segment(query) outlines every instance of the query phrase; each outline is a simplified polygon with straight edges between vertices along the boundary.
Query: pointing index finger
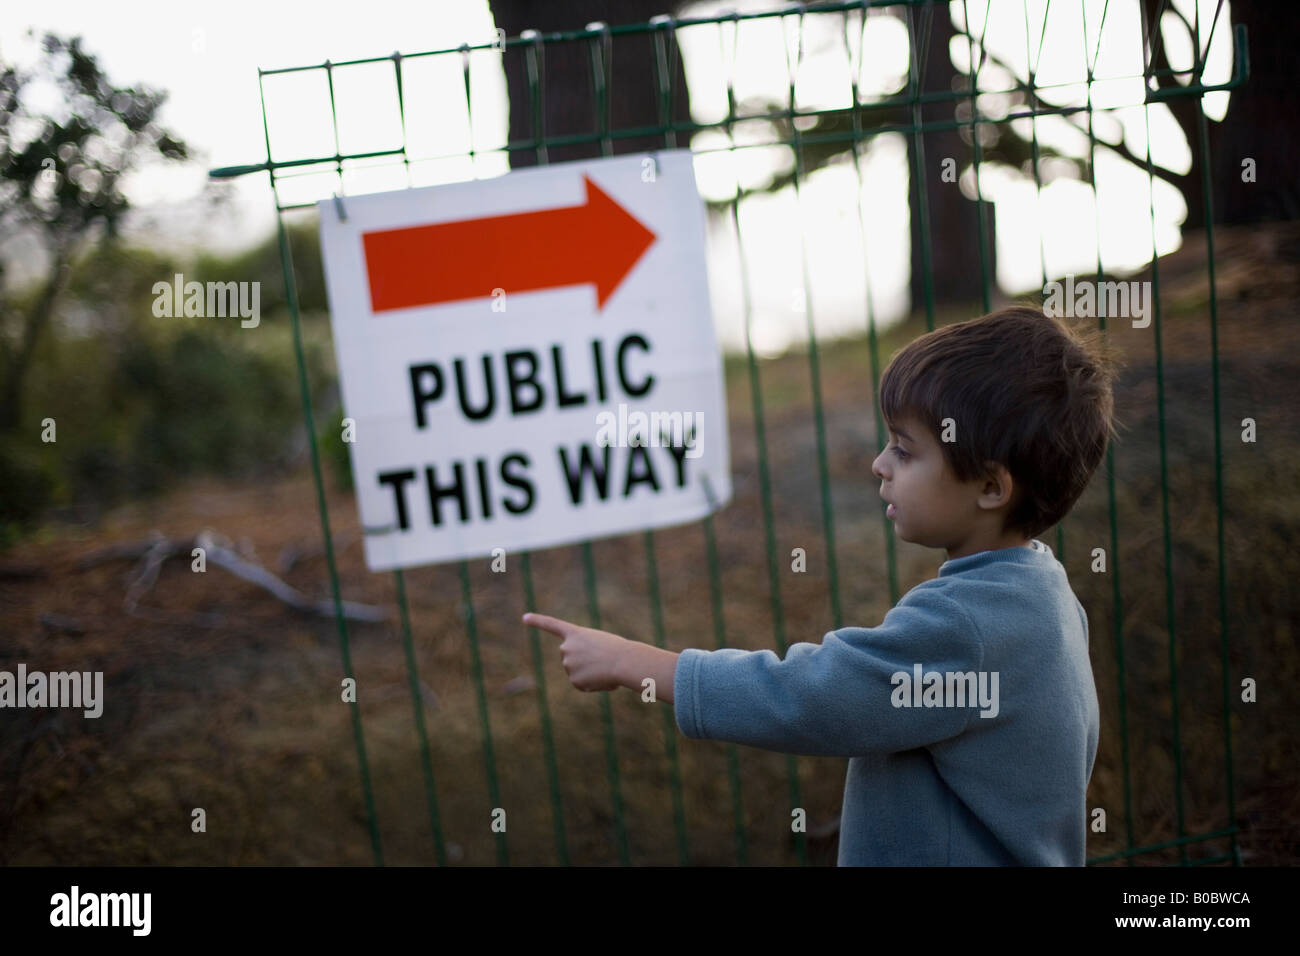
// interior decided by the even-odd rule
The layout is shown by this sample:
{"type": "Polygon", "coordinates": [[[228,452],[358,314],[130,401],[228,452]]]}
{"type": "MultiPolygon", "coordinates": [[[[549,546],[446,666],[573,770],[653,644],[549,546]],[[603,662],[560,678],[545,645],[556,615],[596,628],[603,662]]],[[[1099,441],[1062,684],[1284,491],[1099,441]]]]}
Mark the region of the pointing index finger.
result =
{"type": "Polygon", "coordinates": [[[565,621],[545,615],[530,612],[523,615],[523,623],[530,625],[560,636],[566,636],[573,625],[565,621]]]}

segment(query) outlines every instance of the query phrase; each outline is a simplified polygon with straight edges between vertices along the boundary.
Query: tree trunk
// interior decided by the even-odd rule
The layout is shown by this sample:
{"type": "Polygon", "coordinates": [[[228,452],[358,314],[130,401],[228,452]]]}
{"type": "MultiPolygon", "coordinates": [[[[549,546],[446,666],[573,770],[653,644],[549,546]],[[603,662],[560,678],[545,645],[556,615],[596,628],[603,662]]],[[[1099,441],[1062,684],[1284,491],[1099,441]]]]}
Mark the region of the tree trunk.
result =
{"type": "Polygon", "coordinates": [[[0,387],[0,434],[17,431],[21,423],[23,386],[40,338],[50,321],[57,298],[67,277],[67,255],[61,250],[56,253],[51,271],[39,298],[32,304],[25,318],[19,345],[11,355],[4,371],[4,380],[0,387]]]}
{"type": "MultiPolygon", "coordinates": [[[[1231,6],[1231,24],[1223,14],[1214,31],[1230,35],[1236,23],[1245,23],[1251,76],[1243,87],[1231,92],[1228,109],[1222,122],[1207,121],[1207,143],[1209,149],[1211,200],[1215,222],[1232,224],[1300,218],[1300,147],[1298,143],[1300,103],[1294,79],[1294,38],[1300,30],[1300,3],[1270,5],[1238,1],[1231,6]],[[1256,182],[1243,181],[1243,161],[1254,159],[1256,182]]],[[[1165,101],[1186,138],[1192,155],[1192,168],[1178,183],[1189,209],[1183,230],[1203,229],[1206,225],[1196,95],[1183,95],[1165,101]]],[[[1159,0],[1143,0],[1153,44],[1156,36],[1155,12],[1161,5],[1159,0]]],[[[1165,42],[1159,42],[1156,68],[1169,69],[1165,42]]],[[[1178,81],[1162,77],[1161,85],[1173,87],[1178,81]]],[[[1209,31],[1209,22],[1201,22],[1202,32],[1209,31]]]]}
{"type": "MultiPolygon", "coordinates": [[[[919,190],[923,188],[928,208],[929,233],[928,258],[935,304],[969,303],[981,300],[982,279],[978,224],[978,204],[962,195],[957,182],[946,182],[942,174],[946,160],[954,160],[956,174],[974,161],[973,146],[967,143],[958,129],[925,132],[920,135],[923,166],[919,179],[916,172],[916,137],[909,134],[909,199],[911,246],[911,292],[913,313],[926,312],[925,271],[927,259],[922,250],[922,215],[919,190]]],[[[949,40],[954,34],[947,3],[910,10],[918,55],[924,67],[920,88],[923,93],[950,92],[955,89],[969,90],[969,78],[954,71],[949,54],[949,40]],[[930,21],[928,43],[925,26],[927,16],[930,21]]],[[[992,288],[996,282],[993,204],[987,201],[983,206],[987,274],[992,288]]],[[[921,123],[953,120],[957,100],[922,105],[921,123]]]]}
{"type": "MultiPolygon", "coordinates": [[[[604,56],[604,43],[597,38],[540,45],[539,56],[543,137],[547,139],[598,132],[601,128],[592,63],[593,46],[604,56]]],[[[670,0],[564,0],[491,0],[490,5],[497,26],[512,38],[528,28],[545,33],[582,29],[588,22],[601,21],[611,26],[646,22],[655,15],[672,13],[670,0]]],[[[653,32],[618,36],[609,44],[610,60],[604,65],[611,79],[606,94],[610,130],[662,126],[653,32]]],[[[509,141],[514,144],[537,139],[524,48],[512,46],[504,56],[510,107],[509,141]]],[[[511,151],[511,168],[529,167],[542,162],[562,162],[605,155],[600,140],[587,143],[546,147],[544,161],[534,149],[511,151]]],[[[690,120],[685,75],[679,51],[672,50],[670,121],[684,123],[690,120]]],[[[679,135],[674,142],[661,133],[644,137],[612,139],[612,154],[622,154],[689,145],[689,135],[679,135]]],[[[670,31],[667,42],[670,50],[676,45],[670,31]]]]}

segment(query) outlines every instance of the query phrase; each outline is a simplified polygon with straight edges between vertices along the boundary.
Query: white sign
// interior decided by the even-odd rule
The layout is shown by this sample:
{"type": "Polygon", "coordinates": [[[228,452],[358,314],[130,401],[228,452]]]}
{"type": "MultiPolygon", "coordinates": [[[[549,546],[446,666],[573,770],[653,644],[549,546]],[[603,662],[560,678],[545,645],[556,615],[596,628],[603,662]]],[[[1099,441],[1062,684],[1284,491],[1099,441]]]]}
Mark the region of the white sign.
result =
{"type": "Polygon", "coordinates": [[[698,520],[731,499],[723,370],[712,319],[706,270],[705,217],[688,149],[531,168],[488,180],[346,198],[319,202],[321,237],[346,424],[338,425],[348,441],[369,569],[383,570],[555,546],[698,520]]]}

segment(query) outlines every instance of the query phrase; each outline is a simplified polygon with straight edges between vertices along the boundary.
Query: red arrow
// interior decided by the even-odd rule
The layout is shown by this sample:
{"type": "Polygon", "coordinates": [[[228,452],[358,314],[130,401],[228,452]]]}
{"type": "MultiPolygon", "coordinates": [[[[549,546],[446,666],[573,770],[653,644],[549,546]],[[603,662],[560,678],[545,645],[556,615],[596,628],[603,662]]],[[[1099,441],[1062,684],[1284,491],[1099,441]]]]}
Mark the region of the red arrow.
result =
{"type": "Polygon", "coordinates": [[[509,293],[594,283],[600,309],[657,237],[584,175],[586,202],[576,206],[364,233],[362,237],[374,312],[490,296],[499,287],[509,293]]]}

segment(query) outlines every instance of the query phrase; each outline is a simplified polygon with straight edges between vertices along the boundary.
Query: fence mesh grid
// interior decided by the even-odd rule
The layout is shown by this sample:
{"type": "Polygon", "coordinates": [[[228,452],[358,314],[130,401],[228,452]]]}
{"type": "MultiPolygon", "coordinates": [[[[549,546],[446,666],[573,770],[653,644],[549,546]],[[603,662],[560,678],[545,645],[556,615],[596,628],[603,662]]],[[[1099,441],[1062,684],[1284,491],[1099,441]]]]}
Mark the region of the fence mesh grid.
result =
{"type": "MultiPolygon", "coordinates": [[[[1151,43],[1161,35],[1142,16],[1143,73],[1125,77],[1095,75],[1109,3],[1103,9],[1090,50],[1087,3],[1082,2],[1085,103],[1051,106],[1041,95],[1071,84],[1039,85],[1036,81],[1052,0],[1048,0],[1035,44],[1028,1],[1024,4],[1027,76],[1001,92],[980,88],[978,75],[986,60],[982,34],[977,41],[968,11],[979,4],[960,2],[971,63],[965,90],[923,92],[921,51],[934,16],[948,16],[949,4],[918,0],[861,0],[691,18],[657,17],[649,22],[542,34],[533,31],[493,44],[462,45],[439,50],[259,71],[267,161],[211,171],[214,179],[267,172],[276,202],[278,236],[306,430],[345,676],[354,673],[304,352],[296,280],[284,213],[316,204],[284,201],[283,185],[298,176],[332,172],[341,197],[348,168],[387,162],[403,168],[411,185],[407,105],[410,63],[429,57],[460,63],[465,111],[472,130],[471,55],[477,51],[521,54],[526,64],[533,137],[494,148],[493,152],[530,152],[541,165],[555,146],[586,146],[596,155],[614,156],[617,141],[654,136],[672,150],[706,129],[727,135],[728,146],[693,148],[696,155],[757,148],[736,141],[736,125],[753,120],[783,121],[790,135],[764,141],[761,147],[784,146],[792,153],[795,203],[806,177],[805,151],[842,142],[850,150],[861,196],[863,144],[885,133],[903,134],[911,144],[911,183],[919,219],[926,329],[935,328],[931,217],[924,182],[926,133],[968,129],[972,147],[982,304],[987,313],[993,304],[990,243],[983,212],[981,127],[1030,120],[1034,184],[1039,195],[1044,187],[1037,118],[1085,114],[1087,120],[1089,185],[1096,196],[1095,158],[1099,144],[1093,117],[1121,107],[1094,105],[1094,86],[1122,79],[1142,81],[1145,98],[1122,106],[1143,106],[1146,120],[1146,169],[1154,198],[1150,106],[1175,97],[1194,98],[1204,188],[1213,405],[1216,543],[1227,822],[1207,832],[1188,833],[1183,803],[1184,775],[1179,720],[1179,673],[1167,464],[1160,286],[1152,199],[1153,332],[1158,413],[1162,535],[1174,768],[1174,837],[1140,846],[1134,834],[1124,639],[1124,615],[1113,445],[1105,462],[1111,607],[1087,607],[1091,620],[1109,616],[1115,652],[1117,716],[1123,778],[1124,849],[1087,859],[1089,864],[1124,862],[1176,847],[1181,865],[1239,863],[1229,713],[1227,569],[1224,560],[1222,449],[1215,263],[1204,93],[1239,88],[1248,75],[1244,26],[1233,30],[1234,76],[1218,85],[1204,83],[1204,56],[1220,23],[1221,2],[1202,45],[1198,7],[1192,70],[1155,70],[1151,43]],[[306,72],[324,76],[333,131],[334,154],[276,161],[265,86],[280,75],[306,72]],[[342,150],[335,79],[347,67],[390,65],[401,126],[402,144],[394,149],[342,150]],[[738,106],[733,68],[742,24],[777,17],[795,44],[779,67],[790,76],[788,102],[781,108],[746,113],[738,106]],[[679,31],[706,26],[717,29],[726,75],[728,115],[715,122],[674,121],[679,31]],[[794,77],[804,55],[803,26],[812,17],[839,20],[851,69],[851,109],[799,109],[794,77]],[[594,108],[589,133],[546,136],[541,120],[548,46],[582,44],[588,52],[594,108]],[[909,46],[907,86],[900,95],[871,97],[858,88],[862,49],[849,39],[886,6],[906,24],[909,46]],[[658,125],[615,129],[610,122],[611,65],[620,43],[639,36],[652,42],[658,125]],[[1024,94],[1029,108],[989,116],[980,105],[996,92],[1024,94]],[[923,120],[922,106],[952,103],[955,119],[923,120]],[[906,109],[907,123],[869,122],[872,112],[906,109]],[[1193,859],[1194,848],[1216,840],[1223,850],[1193,859]],[[1162,74],[1178,74],[1178,86],[1151,85],[1162,74]]],[[[739,212],[743,197],[740,186],[727,207],[740,251],[748,376],[756,444],[773,646],[784,657],[787,640],[760,362],[750,335],[751,292],[739,212]]],[[[844,627],[818,349],[806,246],[799,236],[822,527],[832,627],[844,627]]],[[[471,825],[466,820],[448,820],[438,805],[438,772],[431,757],[404,575],[397,570],[394,581],[429,823],[438,865],[449,863],[446,829],[471,825]]],[[[500,782],[469,567],[463,560],[457,567],[488,794],[494,807],[501,807],[500,782]]],[[[528,629],[557,864],[572,863],[561,780],[538,632],[528,629]]],[[[608,692],[599,694],[613,841],[621,864],[632,864],[613,717],[608,692]]],[[[671,708],[661,707],[677,861],[691,863],[676,731],[671,708]]],[[[354,698],[349,707],[369,836],[376,864],[385,861],[360,709],[354,698]]],[[[721,565],[714,517],[701,521],[715,647],[726,647],[721,565]]],[[[726,747],[735,862],[749,862],[742,775],[736,746],[726,747]]],[[[653,531],[643,537],[653,640],[664,648],[665,630],[653,531]]],[[[870,287],[864,308],[876,434],[885,432],[875,389],[881,369],[880,343],[870,287]]],[[[601,627],[596,561],[590,540],[579,546],[590,627],[601,627]]],[[[882,501],[880,513],[890,605],[900,597],[898,557],[882,501]]],[[[797,757],[785,760],[790,808],[803,807],[797,757]]],[[[536,607],[531,555],[519,555],[524,603],[536,607]]],[[[494,833],[497,864],[510,863],[507,833],[494,833]]],[[[805,833],[793,833],[794,853],[800,864],[810,863],[805,833]]],[[[472,137],[468,148],[424,159],[475,159],[472,137]]],[[[1057,557],[1066,560],[1064,522],[1054,530],[1057,557]]],[[[1042,283],[1049,281],[1045,246],[1039,233],[1042,283]]],[[[861,201],[856,203],[859,231],[866,234],[861,201]]],[[[1098,242],[1096,279],[1104,276],[1098,242]]]]}

